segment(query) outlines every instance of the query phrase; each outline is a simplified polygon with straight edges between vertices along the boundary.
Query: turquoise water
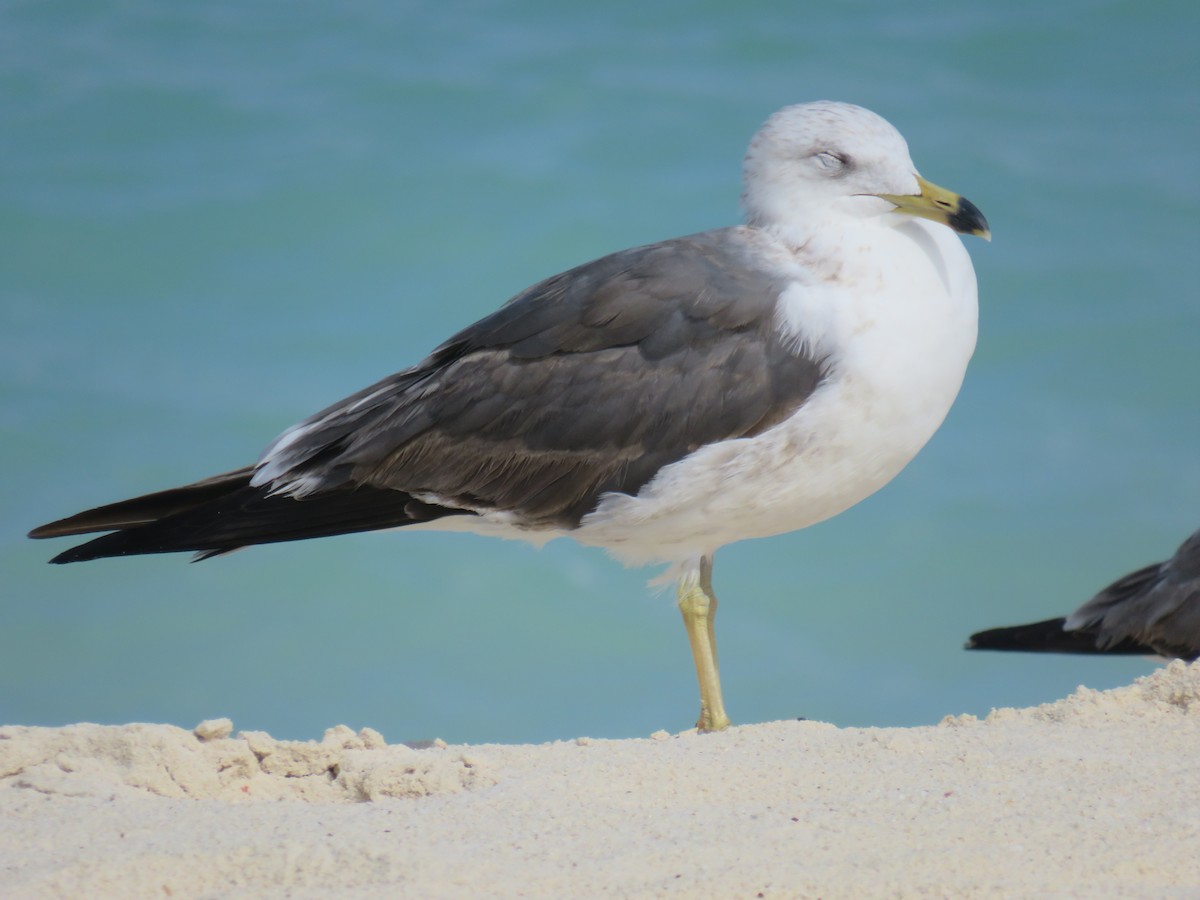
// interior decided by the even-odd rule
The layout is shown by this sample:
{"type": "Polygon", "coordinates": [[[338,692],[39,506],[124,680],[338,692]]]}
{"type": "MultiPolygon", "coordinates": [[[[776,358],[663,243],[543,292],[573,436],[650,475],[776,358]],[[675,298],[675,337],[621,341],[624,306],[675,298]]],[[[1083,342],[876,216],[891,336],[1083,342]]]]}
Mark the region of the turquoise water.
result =
{"type": "Polygon", "coordinates": [[[376,534],[249,550],[196,566],[177,556],[45,566],[68,543],[26,541],[28,527],[84,508],[245,464],[283,427],[418,357],[531,282],[614,249],[730,223],[737,215],[740,157],[752,132],[777,106],[821,97],[854,101],[879,111],[904,131],[923,174],[972,198],[991,220],[994,243],[970,242],[981,286],[981,341],[959,401],[931,445],[891,486],[841,517],[805,532],[730,547],[718,554],[719,634],[727,702],[739,722],[807,715],[845,725],[928,724],[946,714],[1053,700],[1077,686],[1112,687],[1153,668],[1147,661],[965,654],[959,646],[971,630],[1065,613],[1116,576],[1167,554],[1200,523],[1196,249],[1200,244],[1200,64],[1194,51],[1200,8],[1191,3],[1012,3],[988,10],[962,3],[726,4],[41,3],[0,7],[0,590],[0,721],[39,724],[149,720],[186,725],[218,714],[283,737],[312,737],[339,721],[399,739],[534,741],[588,734],[615,738],[689,726],[697,707],[690,655],[670,596],[644,587],[653,571],[626,571],[599,552],[562,541],[542,549],[460,535],[376,534]]]}

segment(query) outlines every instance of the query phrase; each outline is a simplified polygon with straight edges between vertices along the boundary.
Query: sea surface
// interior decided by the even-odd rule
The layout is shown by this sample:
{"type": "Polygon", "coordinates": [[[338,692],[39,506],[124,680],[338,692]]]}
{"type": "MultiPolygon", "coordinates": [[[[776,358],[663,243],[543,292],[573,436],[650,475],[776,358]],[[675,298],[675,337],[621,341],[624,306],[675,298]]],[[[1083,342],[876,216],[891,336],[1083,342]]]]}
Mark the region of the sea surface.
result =
{"type": "Polygon", "coordinates": [[[388,739],[529,742],[588,735],[621,738],[689,727],[698,711],[692,662],[671,593],[645,586],[656,570],[626,570],[599,551],[560,541],[543,548],[462,535],[381,533],[251,549],[193,566],[181,555],[45,565],[68,541],[30,542],[28,528],[81,509],[246,465],[284,427],[418,358],[528,284],[612,250],[737,222],[741,157],[752,132],[778,106],[824,97],[863,103],[898,125],[924,175],[971,198],[991,220],[994,242],[969,240],[982,295],[980,343],[955,409],[924,452],[886,489],[836,519],[798,533],[726,547],[716,558],[721,663],[727,703],[739,723],[802,716],[848,726],[915,725],[1122,684],[1154,668],[1150,660],[971,654],[960,649],[970,631],[1066,613],[1116,577],[1169,554],[1200,522],[1200,55],[1200,6],[1190,2],[681,3],[113,2],[10,2],[0,8],[0,723],[234,720],[236,727],[307,739],[338,723],[378,728],[388,739]]]}

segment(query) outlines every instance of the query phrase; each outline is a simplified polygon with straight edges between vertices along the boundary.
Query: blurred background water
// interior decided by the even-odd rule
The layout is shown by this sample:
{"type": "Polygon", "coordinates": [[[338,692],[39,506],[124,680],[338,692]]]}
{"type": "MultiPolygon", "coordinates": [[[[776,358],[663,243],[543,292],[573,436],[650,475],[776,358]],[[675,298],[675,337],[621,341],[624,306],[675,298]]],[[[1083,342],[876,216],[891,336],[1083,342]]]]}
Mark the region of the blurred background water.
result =
{"type": "Polygon", "coordinates": [[[969,241],[981,284],[981,339],[963,391],[941,432],[896,482],[846,514],[805,532],[725,548],[716,567],[724,688],[736,722],[805,716],[845,725],[927,725],[949,714],[1053,700],[1081,683],[1104,689],[1151,670],[1148,661],[970,654],[959,649],[970,631],[1065,613],[1125,571],[1167,556],[1200,522],[1196,251],[1200,243],[1200,66],[1194,47],[1200,7],[1184,2],[843,3],[314,3],[10,2],[0,9],[0,721],[27,724],[148,720],[188,725],[215,715],[283,737],[314,737],[333,723],[378,727],[389,739],[536,741],[586,734],[616,738],[690,726],[697,704],[688,647],[672,599],[644,587],[653,570],[625,570],[598,551],[559,541],[543,549],[461,535],[375,534],[258,548],[195,566],[174,555],[51,567],[44,560],[69,544],[26,541],[27,529],[62,514],[244,465],[283,427],[419,357],[532,281],[616,249],[736,221],[741,157],[751,133],[778,106],[822,97],[862,103],[898,125],[925,175],[968,196],[988,214],[995,242],[969,241]]]}

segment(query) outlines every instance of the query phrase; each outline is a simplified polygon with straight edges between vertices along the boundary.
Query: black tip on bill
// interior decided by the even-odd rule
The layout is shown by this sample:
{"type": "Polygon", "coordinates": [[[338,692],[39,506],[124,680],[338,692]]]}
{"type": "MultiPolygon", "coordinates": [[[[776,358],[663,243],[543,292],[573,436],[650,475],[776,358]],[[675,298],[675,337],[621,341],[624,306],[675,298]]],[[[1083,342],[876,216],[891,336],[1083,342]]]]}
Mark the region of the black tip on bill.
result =
{"type": "Polygon", "coordinates": [[[947,224],[955,231],[961,234],[968,234],[990,239],[990,230],[987,220],[977,206],[965,198],[960,198],[957,207],[947,220],[947,224]]]}

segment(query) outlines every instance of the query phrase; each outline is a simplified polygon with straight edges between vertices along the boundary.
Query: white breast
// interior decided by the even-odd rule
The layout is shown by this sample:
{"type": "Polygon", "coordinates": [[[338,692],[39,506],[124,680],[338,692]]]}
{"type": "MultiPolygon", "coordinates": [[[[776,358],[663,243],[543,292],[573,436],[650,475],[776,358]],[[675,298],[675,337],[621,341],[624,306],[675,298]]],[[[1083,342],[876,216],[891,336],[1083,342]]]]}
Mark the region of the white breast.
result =
{"type": "MultiPolygon", "coordinates": [[[[959,239],[946,227],[921,221],[888,217],[868,224],[871,240],[841,244],[843,264],[819,273],[806,266],[803,277],[780,298],[779,326],[802,346],[828,356],[831,376],[793,416],[758,436],[713,444],[662,470],[637,496],[609,495],[572,535],[579,541],[606,547],[625,563],[679,562],[710,553],[726,543],[799,529],[838,514],[881,488],[909,462],[939,427],[959,390],[977,335],[976,283],[970,260],[959,239]]],[[[821,259],[831,259],[828,247],[807,248],[821,259]]]]}

